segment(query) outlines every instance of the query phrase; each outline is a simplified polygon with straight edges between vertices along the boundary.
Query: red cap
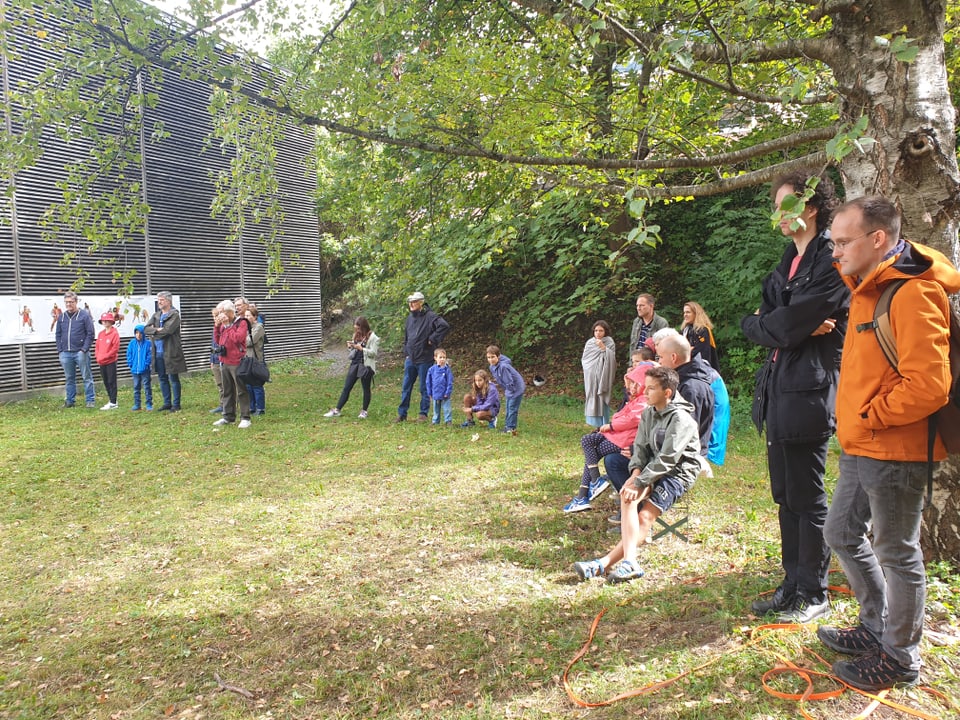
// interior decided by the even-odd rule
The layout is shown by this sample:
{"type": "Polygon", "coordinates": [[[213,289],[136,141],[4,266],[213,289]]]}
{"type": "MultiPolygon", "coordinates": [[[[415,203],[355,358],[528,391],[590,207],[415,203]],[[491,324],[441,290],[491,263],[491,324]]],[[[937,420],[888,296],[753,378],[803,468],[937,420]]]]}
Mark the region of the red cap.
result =
{"type": "Polygon", "coordinates": [[[106,322],[115,323],[115,317],[112,312],[106,312],[101,315],[99,322],[101,324],[106,322]]]}

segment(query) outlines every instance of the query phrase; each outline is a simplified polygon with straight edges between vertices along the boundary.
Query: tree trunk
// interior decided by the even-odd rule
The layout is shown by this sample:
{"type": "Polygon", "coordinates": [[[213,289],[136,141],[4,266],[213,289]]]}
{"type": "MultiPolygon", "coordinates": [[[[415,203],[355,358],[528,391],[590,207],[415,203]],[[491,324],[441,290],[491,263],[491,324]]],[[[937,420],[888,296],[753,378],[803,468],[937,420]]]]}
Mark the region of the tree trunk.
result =
{"type": "MultiPolygon", "coordinates": [[[[875,145],[863,154],[852,152],[840,165],[848,198],[873,193],[883,194],[896,202],[902,211],[904,236],[939,249],[957,264],[960,220],[960,183],[955,144],[955,111],[950,98],[944,56],[945,3],[934,0],[872,0],[834,17],[836,37],[844,47],[844,61],[832,68],[845,98],[843,119],[854,123],[862,114],[870,118],[867,133],[876,140],[875,145]],[[904,29],[903,34],[920,48],[913,62],[900,62],[876,38],[892,39],[904,29]]],[[[936,477],[933,504],[925,513],[922,540],[926,559],[948,559],[960,565],[960,458],[954,456],[942,465],[936,477]]]]}

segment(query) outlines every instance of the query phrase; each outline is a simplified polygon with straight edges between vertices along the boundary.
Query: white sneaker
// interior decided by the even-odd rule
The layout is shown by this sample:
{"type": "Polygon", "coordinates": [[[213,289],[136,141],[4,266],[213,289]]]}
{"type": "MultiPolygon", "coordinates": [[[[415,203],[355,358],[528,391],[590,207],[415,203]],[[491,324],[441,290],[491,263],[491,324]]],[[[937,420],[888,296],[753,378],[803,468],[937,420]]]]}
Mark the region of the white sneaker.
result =
{"type": "Polygon", "coordinates": [[[212,424],[215,426],[222,426],[230,424],[225,418],[221,418],[219,419],[212,424]]]}
{"type": "Polygon", "coordinates": [[[99,409],[104,410],[111,410],[116,409],[118,408],[118,404],[110,402],[107,403],[99,409]]]}
{"type": "Polygon", "coordinates": [[[341,412],[335,408],[329,411],[322,416],[328,418],[333,417],[337,417],[341,415],[341,412]]]}
{"type": "Polygon", "coordinates": [[[361,411],[358,416],[359,419],[366,419],[368,416],[368,412],[365,410],[361,410],[361,411]]]}
{"type": "Polygon", "coordinates": [[[243,429],[249,428],[252,424],[250,419],[243,418],[240,422],[239,421],[238,428],[243,429]]]}

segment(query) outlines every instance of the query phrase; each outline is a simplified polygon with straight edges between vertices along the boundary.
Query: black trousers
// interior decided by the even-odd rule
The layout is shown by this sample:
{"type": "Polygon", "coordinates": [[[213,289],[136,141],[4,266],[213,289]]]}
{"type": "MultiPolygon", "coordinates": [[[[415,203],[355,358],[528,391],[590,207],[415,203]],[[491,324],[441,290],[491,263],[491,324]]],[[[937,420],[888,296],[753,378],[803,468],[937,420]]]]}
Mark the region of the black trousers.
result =
{"type": "Polygon", "coordinates": [[[99,366],[101,375],[108,397],[110,403],[117,404],[117,364],[114,362],[99,366]]]}
{"type": "Polygon", "coordinates": [[[346,404],[349,398],[351,392],[358,379],[360,379],[363,393],[362,410],[368,410],[371,400],[371,388],[373,375],[369,375],[364,378],[358,378],[358,371],[361,366],[357,363],[351,363],[348,369],[343,389],[337,404],[337,410],[341,410],[346,404]]]}
{"type": "Polygon", "coordinates": [[[796,444],[768,443],[767,447],[772,497],[779,507],[779,520],[781,536],[782,564],[785,573],[784,590],[802,595],[812,602],[821,603],[826,601],[828,571],[831,554],[823,536],[823,530],[828,508],[827,496],[824,484],[824,472],[830,439],[815,442],[796,444]]]}

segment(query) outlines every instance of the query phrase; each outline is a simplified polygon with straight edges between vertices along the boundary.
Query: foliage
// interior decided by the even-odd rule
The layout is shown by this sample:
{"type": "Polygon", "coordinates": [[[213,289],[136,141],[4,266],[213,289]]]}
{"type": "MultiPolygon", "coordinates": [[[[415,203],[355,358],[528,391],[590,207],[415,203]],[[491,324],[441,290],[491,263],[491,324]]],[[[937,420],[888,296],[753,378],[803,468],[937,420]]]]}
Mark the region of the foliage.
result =
{"type": "MultiPolygon", "coordinates": [[[[576,583],[569,565],[611,544],[605,517],[614,507],[608,493],[593,511],[567,516],[559,510],[576,488],[581,468],[582,406],[533,395],[524,402],[518,437],[391,422],[400,382],[397,370],[379,372],[369,420],[357,420],[358,388],[338,420],[320,417],[340,393],[343,375],[324,361],[305,358],[274,364],[265,414],[249,430],[213,429],[208,409],[216,391],[209,375],[184,379],[184,411],[174,418],[153,412],[62,410],[60,398],[46,397],[0,406],[6,441],[0,447],[2,554],[0,558],[0,713],[3,717],[340,718],[556,718],[577,713],[557,681],[600,610],[608,610],[586,662],[570,676],[578,693],[597,700],[637,685],[673,676],[716,656],[724,660],[661,692],[589,711],[597,718],[795,718],[797,705],[763,693],[759,678],[782,657],[806,664],[806,646],[833,660],[808,629],[746,649],[745,633],[763,621],[750,615],[750,602],[780,577],[777,513],[769,498],[762,444],[753,432],[732,434],[726,467],[691,491],[690,545],[668,538],[640,549],[647,577],[624,587],[576,583]]],[[[937,647],[925,639],[923,680],[955,698],[960,694],[957,645],[937,647]]],[[[942,611],[925,628],[955,635],[960,614],[956,568],[939,562],[930,573],[942,611]]],[[[849,694],[816,708],[817,717],[853,717],[867,701],[849,694]]],[[[888,697],[937,717],[945,712],[933,697],[904,688],[888,697]]],[[[856,621],[856,602],[834,594],[836,622],[856,621]]],[[[121,407],[130,407],[130,389],[120,388],[121,407]]],[[[828,483],[836,474],[836,453],[830,453],[828,483]]]]}

